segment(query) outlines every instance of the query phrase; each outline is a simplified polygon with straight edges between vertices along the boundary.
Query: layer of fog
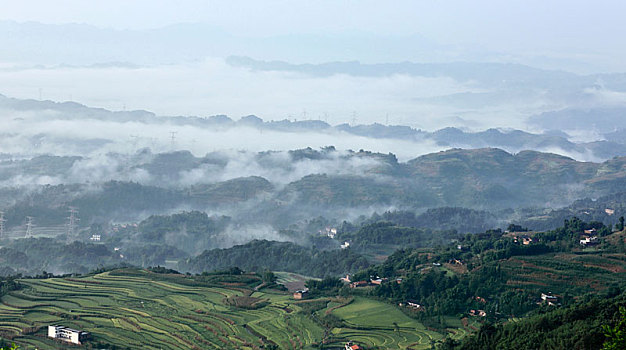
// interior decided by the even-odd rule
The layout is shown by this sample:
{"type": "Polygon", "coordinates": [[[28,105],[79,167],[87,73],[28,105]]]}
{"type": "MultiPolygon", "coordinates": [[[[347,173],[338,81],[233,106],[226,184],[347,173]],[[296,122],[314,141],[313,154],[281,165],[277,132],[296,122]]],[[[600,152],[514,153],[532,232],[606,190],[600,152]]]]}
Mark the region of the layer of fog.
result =
{"type": "Polygon", "coordinates": [[[328,77],[315,77],[289,72],[260,72],[230,66],[220,59],[209,59],[192,64],[158,66],[135,68],[114,67],[90,68],[71,68],[65,67],[0,70],[0,79],[3,83],[1,94],[19,98],[48,99],[59,101],[72,100],[92,106],[114,110],[133,109],[147,109],[159,115],[209,115],[226,114],[235,117],[254,113],[266,120],[299,119],[320,119],[332,124],[347,122],[365,124],[377,122],[412,126],[428,130],[435,130],[447,126],[459,126],[477,130],[491,127],[526,128],[525,117],[539,112],[565,107],[560,104],[533,96],[533,101],[523,97],[518,101],[499,101],[477,108],[468,108],[428,101],[435,98],[463,93],[489,92],[489,88],[470,83],[460,83],[449,78],[429,78],[401,75],[381,77],[357,77],[345,75],[336,75],[328,77]]]}

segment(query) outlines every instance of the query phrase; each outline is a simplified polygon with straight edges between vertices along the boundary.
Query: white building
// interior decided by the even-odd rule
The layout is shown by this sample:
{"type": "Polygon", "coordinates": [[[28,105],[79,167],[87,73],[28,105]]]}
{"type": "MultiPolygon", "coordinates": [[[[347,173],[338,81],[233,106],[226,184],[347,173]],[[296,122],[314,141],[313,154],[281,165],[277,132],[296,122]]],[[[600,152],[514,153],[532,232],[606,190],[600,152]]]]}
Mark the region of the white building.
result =
{"type": "Polygon", "coordinates": [[[87,332],[72,329],[64,326],[54,325],[49,325],[48,328],[48,337],[58,339],[76,344],[81,344],[90,338],[91,334],[87,332]]]}
{"type": "Polygon", "coordinates": [[[580,240],[580,244],[584,246],[591,245],[593,245],[599,243],[597,235],[592,237],[585,237],[585,238],[580,240]]]}

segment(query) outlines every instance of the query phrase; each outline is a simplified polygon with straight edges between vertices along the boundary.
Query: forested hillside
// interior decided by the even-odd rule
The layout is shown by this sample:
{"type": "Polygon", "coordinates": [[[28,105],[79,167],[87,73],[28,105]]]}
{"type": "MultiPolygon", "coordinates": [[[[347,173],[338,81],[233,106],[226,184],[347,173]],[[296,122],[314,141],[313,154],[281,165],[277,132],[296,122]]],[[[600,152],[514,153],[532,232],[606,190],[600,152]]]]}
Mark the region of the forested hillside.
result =
{"type": "Polygon", "coordinates": [[[278,242],[262,240],[255,240],[249,243],[226,249],[216,249],[206,251],[194,258],[179,262],[179,270],[196,272],[220,270],[236,266],[245,270],[262,271],[267,269],[275,271],[288,271],[314,277],[335,276],[365,268],[370,265],[367,259],[349,249],[344,250],[320,251],[309,248],[302,247],[290,242],[278,242]]]}

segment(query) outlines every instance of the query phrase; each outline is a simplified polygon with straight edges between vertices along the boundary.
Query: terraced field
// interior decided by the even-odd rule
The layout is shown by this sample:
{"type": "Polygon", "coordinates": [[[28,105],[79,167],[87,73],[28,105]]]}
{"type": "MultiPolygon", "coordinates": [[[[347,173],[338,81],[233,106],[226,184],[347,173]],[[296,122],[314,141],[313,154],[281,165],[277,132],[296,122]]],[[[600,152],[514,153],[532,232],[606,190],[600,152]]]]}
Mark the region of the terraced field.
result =
{"type": "Polygon", "coordinates": [[[211,285],[201,285],[181,275],[161,275],[142,270],[127,269],[74,278],[26,279],[20,282],[27,287],[4,296],[0,308],[0,337],[11,339],[26,349],[55,349],[66,348],[62,344],[46,338],[46,325],[59,324],[91,332],[94,337],[92,345],[98,342],[133,349],[259,349],[264,346],[285,349],[306,349],[325,338],[330,346],[341,346],[343,341],[353,340],[369,347],[422,349],[430,347],[431,340],[441,339],[442,335],[426,329],[418,322],[408,317],[391,305],[359,297],[347,305],[329,301],[325,309],[318,311],[321,315],[331,313],[341,320],[343,327],[324,329],[317,317],[301,312],[301,303],[292,300],[290,294],[276,291],[255,291],[244,283],[215,283],[211,285]],[[243,309],[228,305],[225,299],[234,296],[250,297],[266,301],[258,309],[243,309]]]}
{"type": "Polygon", "coordinates": [[[592,252],[568,253],[555,253],[543,255],[514,257],[502,262],[501,267],[512,277],[508,283],[512,287],[537,291],[550,291],[556,293],[562,293],[566,291],[577,294],[582,294],[601,290],[612,284],[617,284],[626,279],[626,261],[621,254],[609,254],[590,251],[592,252]]]}
{"type": "Polygon", "coordinates": [[[390,308],[388,304],[365,298],[357,298],[346,306],[333,309],[331,313],[343,320],[346,327],[333,329],[335,343],[350,340],[371,347],[377,346],[385,349],[394,348],[402,348],[419,349],[430,348],[430,344],[443,338],[441,334],[427,329],[421,324],[410,318],[397,309],[390,308]]]}

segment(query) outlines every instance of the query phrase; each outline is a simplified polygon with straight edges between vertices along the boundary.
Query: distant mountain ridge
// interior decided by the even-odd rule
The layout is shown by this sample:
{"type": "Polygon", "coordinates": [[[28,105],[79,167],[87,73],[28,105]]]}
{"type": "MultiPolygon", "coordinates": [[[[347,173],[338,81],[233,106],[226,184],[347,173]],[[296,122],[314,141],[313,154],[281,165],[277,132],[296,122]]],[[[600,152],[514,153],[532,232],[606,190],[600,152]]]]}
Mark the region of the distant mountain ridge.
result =
{"type": "MultiPolygon", "coordinates": [[[[493,148],[467,150],[456,149],[425,155],[406,162],[399,162],[394,155],[362,151],[344,153],[328,148],[323,150],[303,149],[288,153],[288,159],[279,164],[274,162],[273,153],[260,152],[252,160],[277,172],[277,166],[288,167],[331,161],[346,164],[353,162],[368,164],[354,173],[314,173],[297,178],[286,184],[274,183],[261,176],[245,177],[187,185],[180,182],[184,176],[210,164],[210,173],[218,173],[228,167],[229,160],[210,155],[197,158],[187,152],[142,156],[136,165],[129,164],[129,169],[141,169],[154,179],[162,179],[153,185],[119,181],[35,187],[18,196],[9,188],[4,189],[15,201],[3,203],[9,226],[21,225],[24,215],[36,216],[42,224],[50,217],[50,224],[62,224],[67,205],[79,206],[86,222],[95,218],[115,218],[126,221],[146,211],[165,213],[178,208],[232,212],[236,219],[247,223],[264,222],[280,227],[319,216],[339,219],[355,209],[365,212],[372,211],[366,208],[421,210],[442,207],[461,207],[479,210],[497,211],[507,208],[538,208],[566,206],[578,199],[599,197],[621,192],[626,188],[626,157],[615,158],[601,163],[581,162],[559,155],[529,151],[513,154],[493,148]],[[180,173],[170,171],[179,168],[180,173]]],[[[82,159],[67,157],[39,157],[34,159],[0,163],[0,175],[31,169],[44,178],[48,172],[61,177],[82,159]]]]}
{"type": "MultiPolygon", "coordinates": [[[[509,152],[518,152],[524,150],[534,150],[552,152],[564,152],[568,154],[593,155],[594,159],[603,160],[626,155],[626,144],[617,132],[607,135],[609,140],[582,142],[578,143],[570,141],[567,134],[554,132],[535,134],[519,130],[508,130],[490,129],[478,132],[468,132],[451,126],[432,132],[401,125],[385,125],[376,123],[368,125],[353,125],[345,123],[333,126],[321,120],[290,120],[266,121],[254,115],[245,116],[236,121],[225,115],[203,117],[191,116],[157,116],[151,112],[142,110],[130,111],[111,111],[101,108],[94,108],[73,102],[60,102],[16,99],[0,95],[0,110],[33,111],[42,113],[42,118],[51,118],[63,120],[83,120],[90,119],[123,123],[132,121],[149,124],[170,124],[180,126],[191,126],[210,129],[244,127],[292,133],[307,132],[347,133],[365,137],[379,139],[402,140],[414,142],[433,142],[441,147],[462,148],[478,148],[491,147],[502,148],[509,152]],[[43,111],[54,112],[54,116],[43,116],[43,111]]],[[[108,142],[105,138],[82,141],[97,145],[108,142]]],[[[33,138],[32,143],[39,142],[33,138]]]]}

